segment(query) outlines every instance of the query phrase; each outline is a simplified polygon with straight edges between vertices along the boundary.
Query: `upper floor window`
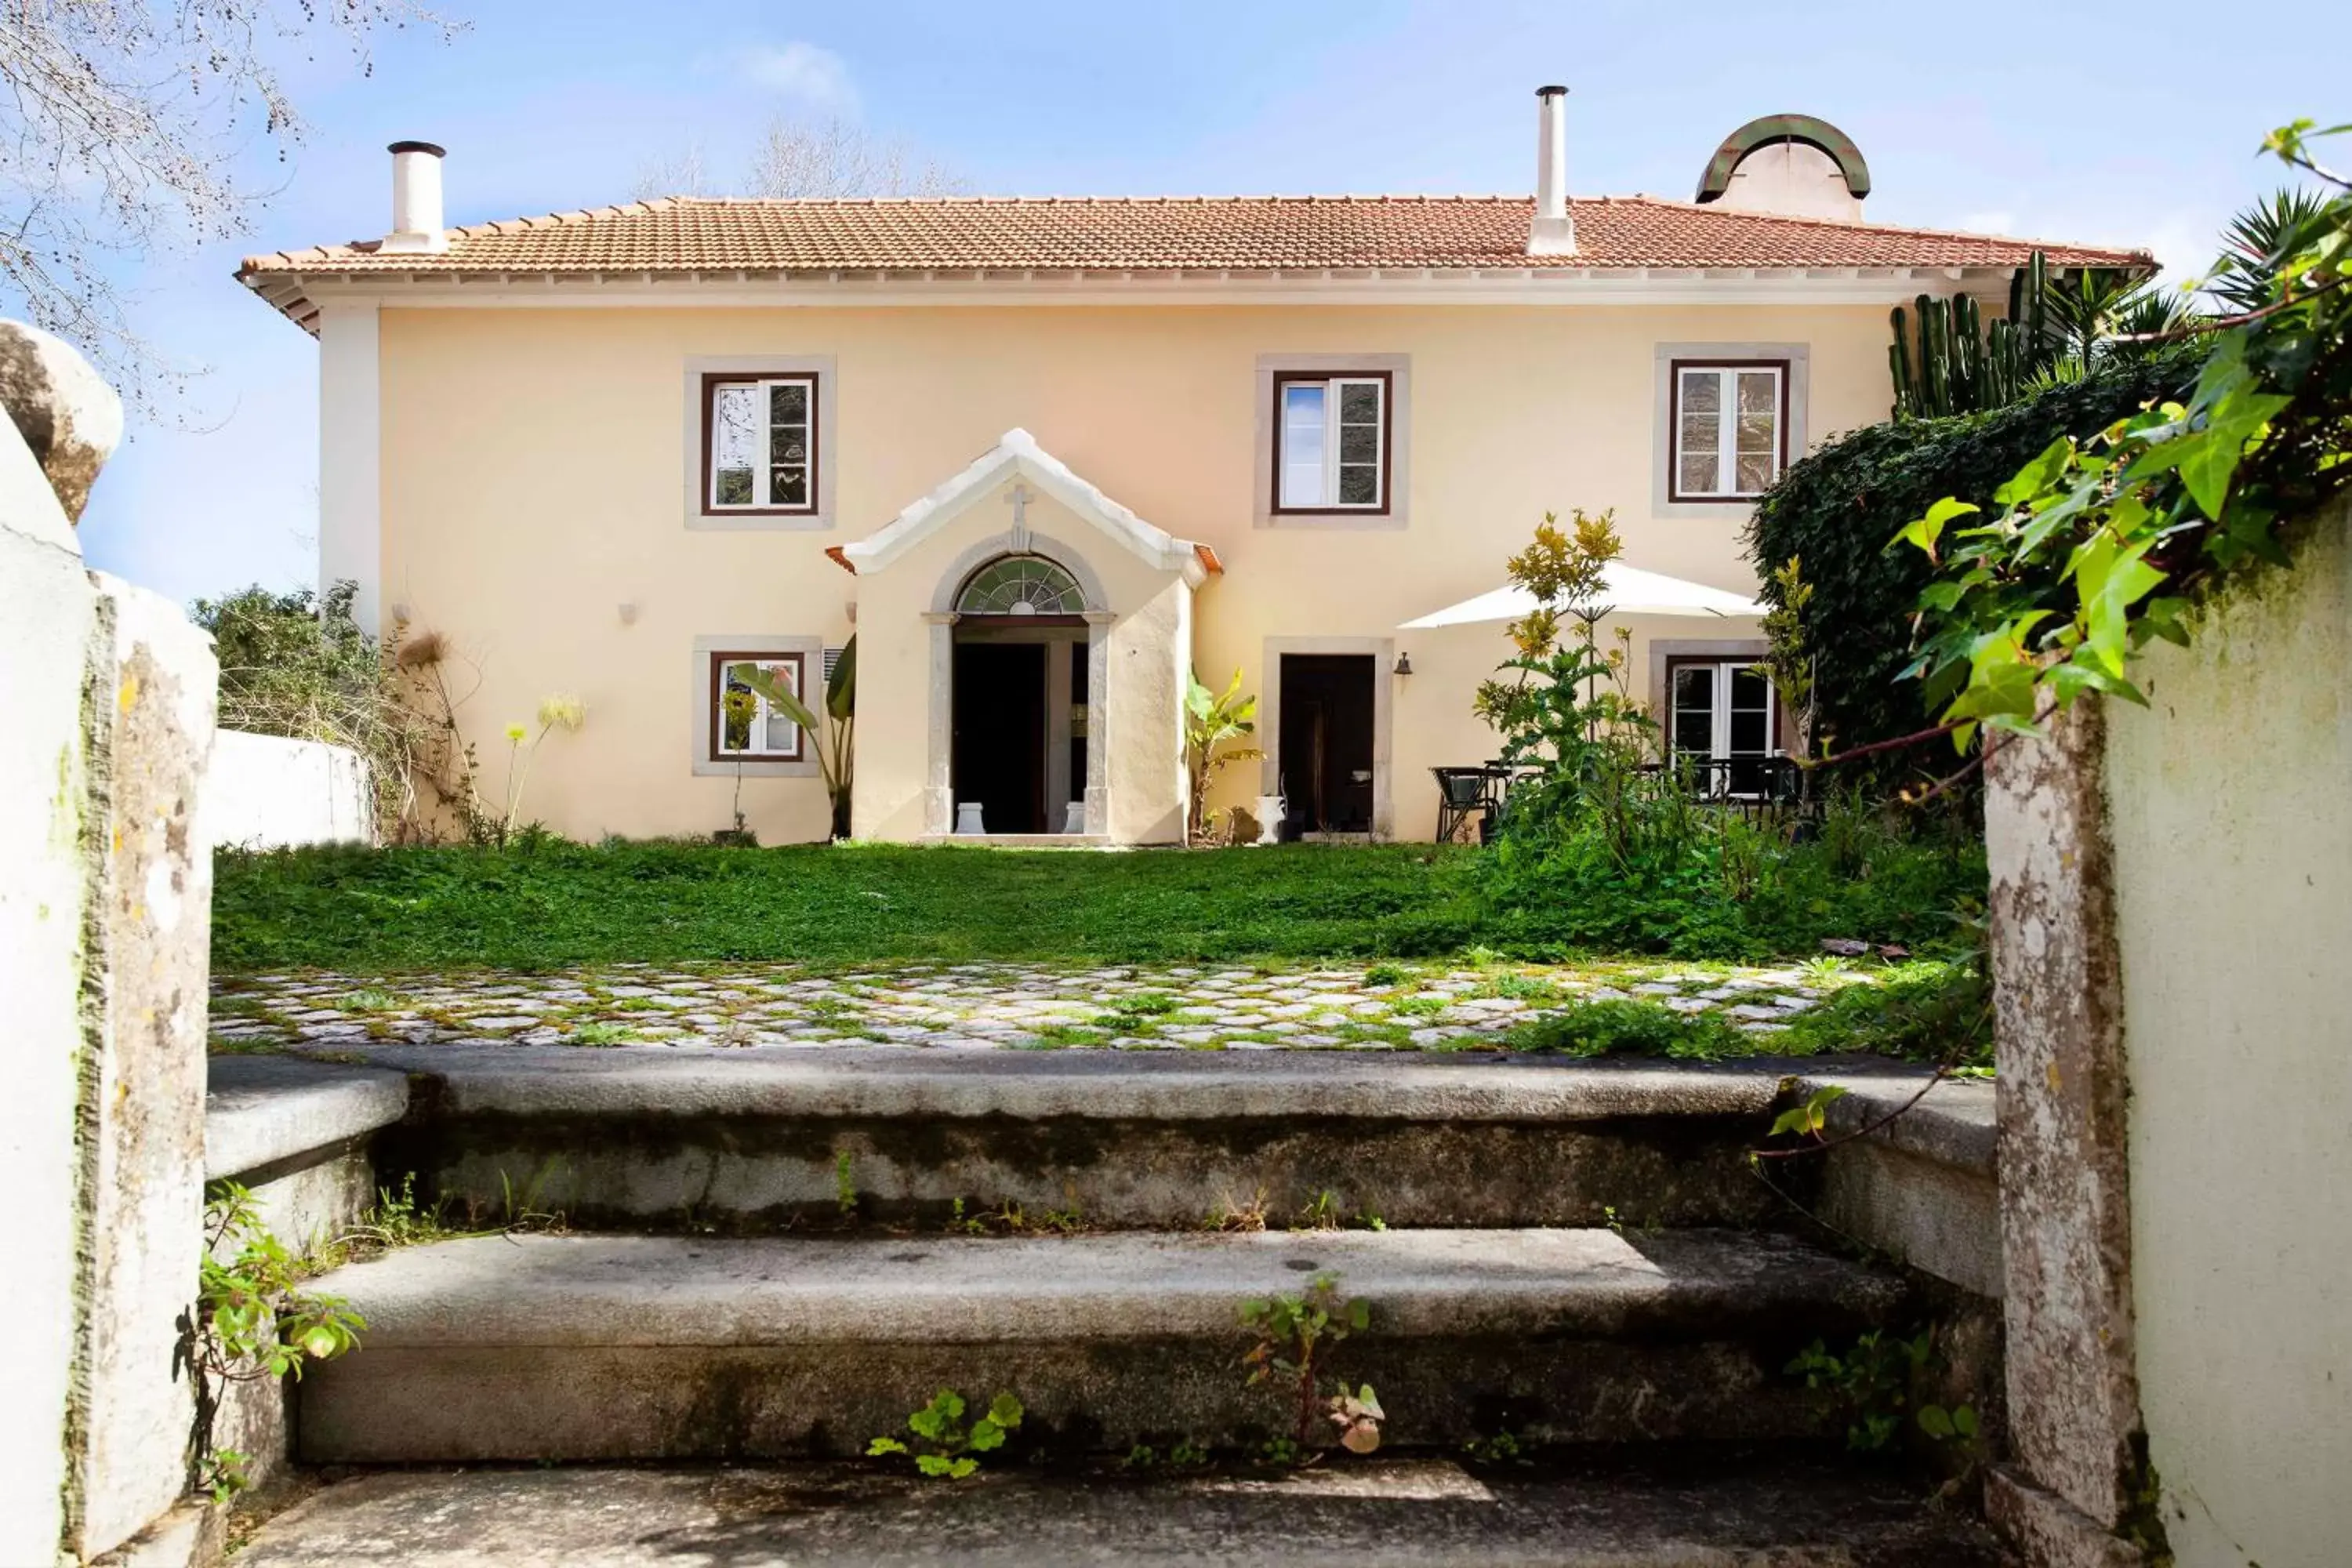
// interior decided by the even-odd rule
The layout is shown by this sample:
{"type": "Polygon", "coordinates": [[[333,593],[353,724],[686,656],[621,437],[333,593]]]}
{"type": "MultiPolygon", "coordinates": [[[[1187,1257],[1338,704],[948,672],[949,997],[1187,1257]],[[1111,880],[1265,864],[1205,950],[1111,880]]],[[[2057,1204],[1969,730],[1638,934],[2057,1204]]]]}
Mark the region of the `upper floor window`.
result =
{"type": "Polygon", "coordinates": [[[818,509],[817,442],[817,377],[813,374],[765,377],[713,374],[703,376],[702,416],[704,467],[703,513],[815,513],[818,509]]]}
{"type": "Polygon", "coordinates": [[[1358,374],[1275,374],[1274,472],[1275,512],[1386,512],[1390,507],[1391,377],[1388,371],[1358,374]]]}
{"type": "Polygon", "coordinates": [[[709,654],[708,700],[710,704],[710,762],[802,762],[803,735],[798,724],[736,675],[738,666],[754,666],[799,700],[803,700],[805,656],[802,654],[718,651],[709,654]]]}
{"type": "Polygon", "coordinates": [[[1750,499],[1762,493],[1777,479],[1786,461],[1790,368],[1786,361],[1749,361],[1713,363],[1675,361],[1672,366],[1670,501],[1750,499]]]}

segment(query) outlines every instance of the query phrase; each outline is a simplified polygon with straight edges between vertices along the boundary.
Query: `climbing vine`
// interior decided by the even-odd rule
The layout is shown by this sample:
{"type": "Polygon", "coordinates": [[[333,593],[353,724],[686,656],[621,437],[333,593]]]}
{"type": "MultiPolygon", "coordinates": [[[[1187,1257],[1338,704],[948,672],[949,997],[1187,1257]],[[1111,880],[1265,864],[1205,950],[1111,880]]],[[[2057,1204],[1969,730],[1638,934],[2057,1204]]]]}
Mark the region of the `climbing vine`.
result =
{"type": "Polygon", "coordinates": [[[2273,132],[2264,148],[2326,188],[2326,195],[2284,225],[2267,256],[2225,255],[2208,281],[2243,309],[2186,328],[2210,344],[2187,400],[2160,402],[2116,422],[2088,441],[2062,436],[1996,490],[1989,521],[1977,505],[1948,495],[1896,535],[1927,554],[1937,573],[1918,598],[1916,675],[1941,713],[1940,731],[1965,751],[1983,730],[2026,731],[2088,690],[2145,703],[2126,670],[2131,655],[2156,637],[2187,645],[2184,617],[2198,593],[2244,567],[2288,563],[2286,530],[2352,484],[2352,182],[2315,162],[2312,142],[2352,132],[2352,124],[2317,131],[2305,120],[2273,132]]]}

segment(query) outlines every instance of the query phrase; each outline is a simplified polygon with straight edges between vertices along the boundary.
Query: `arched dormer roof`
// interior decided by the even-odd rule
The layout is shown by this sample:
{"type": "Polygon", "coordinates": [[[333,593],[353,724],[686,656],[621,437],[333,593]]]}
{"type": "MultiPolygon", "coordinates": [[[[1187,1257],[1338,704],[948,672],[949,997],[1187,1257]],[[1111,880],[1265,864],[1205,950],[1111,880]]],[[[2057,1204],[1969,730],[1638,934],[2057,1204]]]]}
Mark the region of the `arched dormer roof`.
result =
{"type": "Polygon", "coordinates": [[[1735,170],[1743,159],[1761,147],[1787,142],[1801,142],[1817,149],[1835,162],[1850,195],[1858,201],[1867,196],[1871,187],[1867,165],[1853,140],[1830,123],[1809,114],[1780,114],[1759,117],[1738,128],[1722,142],[1705,168],[1695,200],[1705,205],[1724,195],[1735,170]]]}

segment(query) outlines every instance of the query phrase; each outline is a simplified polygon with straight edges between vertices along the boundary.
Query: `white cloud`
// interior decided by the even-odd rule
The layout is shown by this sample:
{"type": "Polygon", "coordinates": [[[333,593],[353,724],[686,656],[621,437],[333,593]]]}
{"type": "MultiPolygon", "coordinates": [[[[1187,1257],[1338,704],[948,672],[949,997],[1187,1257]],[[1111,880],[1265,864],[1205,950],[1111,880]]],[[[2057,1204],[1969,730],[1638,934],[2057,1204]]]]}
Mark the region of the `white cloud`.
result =
{"type": "Polygon", "coordinates": [[[2005,209],[1964,214],[1958,225],[1960,231],[1976,234],[2008,235],[2016,233],[2017,218],[2013,212],[2005,209]]]}
{"type": "Polygon", "coordinates": [[[834,52],[810,43],[794,40],[780,46],[756,46],[743,51],[739,58],[740,68],[750,80],[783,97],[805,113],[849,120],[857,116],[860,107],[858,94],[845,61],[834,52]]]}

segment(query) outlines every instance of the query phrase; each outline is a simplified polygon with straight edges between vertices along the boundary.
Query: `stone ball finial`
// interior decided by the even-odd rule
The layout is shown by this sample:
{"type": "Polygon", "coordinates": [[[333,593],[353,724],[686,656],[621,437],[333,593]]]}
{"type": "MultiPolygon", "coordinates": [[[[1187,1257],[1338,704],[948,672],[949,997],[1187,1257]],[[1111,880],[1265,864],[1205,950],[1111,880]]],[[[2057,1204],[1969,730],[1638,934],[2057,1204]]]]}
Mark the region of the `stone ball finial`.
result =
{"type": "Polygon", "coordinates": [[[54,335],[24,322],[0,320],[0,401],[46,475],[67,518],[78,522],[98,474],[122,440],[125,416],[120,395],[76,348],[54,335]]]}

